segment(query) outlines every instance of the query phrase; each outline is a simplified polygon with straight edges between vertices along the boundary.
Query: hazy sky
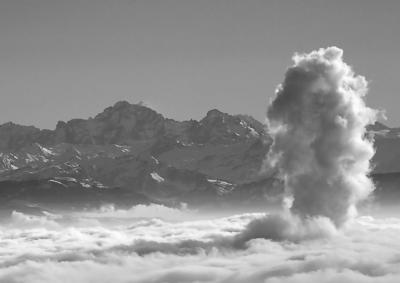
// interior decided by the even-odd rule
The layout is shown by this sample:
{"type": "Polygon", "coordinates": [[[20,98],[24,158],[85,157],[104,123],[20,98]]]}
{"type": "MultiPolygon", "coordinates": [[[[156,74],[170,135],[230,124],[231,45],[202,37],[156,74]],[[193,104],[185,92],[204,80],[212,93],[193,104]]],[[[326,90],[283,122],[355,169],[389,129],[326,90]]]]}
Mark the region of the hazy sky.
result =
{"type": "Polygon", "coordinates": [[[387,110],[388,124],[400,126],[399,68],[400,64],[400,1],[352,0],[333,1],[313,0],[296,1],[210,0],[151,0],[123,1],[1,0],[0,8],[0,123],[11,121],[46,128],[54,128],[57,121],[93,116],[119,100],[127,100],[133,103],[143,101],[166,116],[177,119],[202,118],[211,107],[230,113],[247,113],[263,120],[267,101],[274,93],[275,86],[282,81],[285,69],[291,64],[291,56],[295,51],[306,52],[321,47],[336,45],[344,49],[344,59],[371,82],[368,103],[372,106],[387,110]]]}

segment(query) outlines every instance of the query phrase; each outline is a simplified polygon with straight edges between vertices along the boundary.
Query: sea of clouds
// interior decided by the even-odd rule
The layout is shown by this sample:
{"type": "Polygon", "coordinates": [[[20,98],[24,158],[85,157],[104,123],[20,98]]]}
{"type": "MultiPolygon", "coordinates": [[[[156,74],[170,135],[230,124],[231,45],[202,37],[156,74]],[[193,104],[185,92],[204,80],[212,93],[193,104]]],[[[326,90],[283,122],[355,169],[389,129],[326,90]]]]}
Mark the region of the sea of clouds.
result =
{"type": "Polygon", "coordinates": [[[0,282],[12,283],[17,282],[154,282],[299,282],[400,282],[400,218],[375,218],[368,216],[358,217],[338,231],[307,238],[282,239],[278,237],[274,240],[263,238],[263,231],[252,234],[252,226],[263,227],[253,224],[270,218],[263,213],[252,213],[220,217],[203,216],[198,212],[185,209],[173,209],[157,205],[133,207],[129,210],[119,210],[109,207],[96,211],[63,215],[47,213],[38,216],[28,215],[14,211],[11,218],[0,226],[0,282]]]}

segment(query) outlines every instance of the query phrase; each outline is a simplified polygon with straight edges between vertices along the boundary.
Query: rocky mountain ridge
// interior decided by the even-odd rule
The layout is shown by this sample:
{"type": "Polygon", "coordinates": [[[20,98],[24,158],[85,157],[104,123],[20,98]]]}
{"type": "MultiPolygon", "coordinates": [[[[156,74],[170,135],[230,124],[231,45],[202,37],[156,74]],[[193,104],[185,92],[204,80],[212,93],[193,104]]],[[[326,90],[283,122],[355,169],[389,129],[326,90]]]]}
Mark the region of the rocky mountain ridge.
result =
{"type": "MultiPolygon", "coordinates": [[[[169,205],[178,205],[183,202],[193,206],[234,205],[261,205],[279,203],[282,192],[282,182],[277,178],[261,173],[260,169],[271,142],[262,123],[247,115],[230,115],[215,109],[210,110],[201,121],[191,120],[182,122],[169,119],[146,106],[121,101],[92,118],[86,119],[73,119],[67,122],[59,122],[54,130],[41,130],[31,126],[23,126],[7,123],[0,126],[0,201],[6,208],[9,203],[22,202],[31,205],[54,205],[68,207],[80,207],[97,206],[108,202],[128,206],[133,204],[154,202],[169,205]]],[[[374,160],[376,174],[380,174],[400,171],[400,130],[387,127],[378,123],[368,128],[368,135],[374,136],[377,153],[374,160]]]]}
{"type": "Polygon", "coordinates": [[[139,104],[131,104],[125,101],[120,101],[113,106],[107,108],[93,118],[85,119],[73,119],[66,122],[58,121],[55,130],[41,130],[32,126],[25,126],[14,124],[10,122],[0,125],[0,151],[17,151],[34,143],[38,143],[44,146],[50,146],[62,143],[100,145],[115,144],[128,145],[143,141],[150,142],[161,138],[174,139],[183,144],[226,143],[232,143],[246,139],[257,138],[265,134],[263,125],[252,117],[244,115],[230,115],[215,109],[208,112],[206,116],[200,121],[193,120],[181,122],[165,118],[154,110],[139,104]]]}
{"type": "Polygon", "coordinates": [[[193,120],[181,122],[166,118],[148,107],[121,101],[92,118],[86,119],[73,119],[67,122],[58,122],[55,130],[40,130],[31,126],[22,126],[9,123],[0,126],[0,196],[2,200],[22,200],[32,203],[57,203],[60,196],[64,199],[73,199],[74,206],[89,205],[95,199],[97,204],[110,199],[110,191],[114,202],[135,204],[138,199],[172,205],[184,202],[194,205],[210,204],[223,198],[241,183],[245,183],[258,175],[258,167],[262,159],[262,155],[255,159],[251,156],[252,151],[264,148],[265,131],[263,125],[250,116],[242,115],[231,115],[215,110],[210,110],[204,118],[199,121],[193,120]],[[93,194],[92,198],[87,196],[93,194]]]}

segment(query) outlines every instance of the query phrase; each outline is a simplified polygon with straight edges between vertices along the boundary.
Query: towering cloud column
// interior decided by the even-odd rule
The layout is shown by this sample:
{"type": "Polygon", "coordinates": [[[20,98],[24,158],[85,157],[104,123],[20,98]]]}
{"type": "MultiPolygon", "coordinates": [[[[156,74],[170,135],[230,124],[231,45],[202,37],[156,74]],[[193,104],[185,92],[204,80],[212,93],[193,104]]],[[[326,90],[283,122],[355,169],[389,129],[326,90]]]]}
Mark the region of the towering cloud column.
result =
{"type": "Polygon", "coordinates": [[[370,160],[374,154],[373,143],[365,137],[366,126],[375,122],[378,112],[365,105],[364,98],[367,91],[367,83],[364,77],[355,75],[350,66],[342,60],[343,51],[335,46],[305,54],[293,56],[294,65],[288,69],[283,83],[277,87],[275,99],[270,103],[267,112],[267,122],[273,143],[266,159],[268,165],[278,169],[284,181],[286,193],[292,200],[291,211],[303,218],[318,216],[328,217],[338,227],[356,213],[356,204],[367,197],[375,188],[368,175],[370,171],[370,160]]]}

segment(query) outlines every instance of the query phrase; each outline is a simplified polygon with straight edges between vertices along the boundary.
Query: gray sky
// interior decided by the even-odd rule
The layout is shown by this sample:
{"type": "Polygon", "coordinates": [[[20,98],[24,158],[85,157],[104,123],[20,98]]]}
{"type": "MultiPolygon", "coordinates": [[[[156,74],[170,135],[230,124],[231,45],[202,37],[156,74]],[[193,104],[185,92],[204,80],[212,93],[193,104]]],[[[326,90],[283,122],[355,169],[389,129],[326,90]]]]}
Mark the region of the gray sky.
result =
{"type": "Polygon", "coordinates": [[[389,120],[386,124],[400,126],[399,68],[400,64],[400,1],[354,0],[331,1],[317,0],[267,1],[245,0],[151,0],[123,1],[1,0],[0,6],[0,124],[9,121],[46,128],[54,128],[57,121],[93,116],[119,100],[127,100],[133,103],[142,101],[166,116],[177,119],[202,118],[211,107],[234,114],[241,113],[250,114],[261,120],[265,115],[266,102],[274,93],[275,86],[282,81],[285,70],[291,63],[291,57],[294,52],[307,52],[320,47],[335,45],[344,49],[345,61],[352,65],[357,73],[365,75],[370,82],[369,105],[386,110],[389,120]]]}

